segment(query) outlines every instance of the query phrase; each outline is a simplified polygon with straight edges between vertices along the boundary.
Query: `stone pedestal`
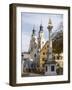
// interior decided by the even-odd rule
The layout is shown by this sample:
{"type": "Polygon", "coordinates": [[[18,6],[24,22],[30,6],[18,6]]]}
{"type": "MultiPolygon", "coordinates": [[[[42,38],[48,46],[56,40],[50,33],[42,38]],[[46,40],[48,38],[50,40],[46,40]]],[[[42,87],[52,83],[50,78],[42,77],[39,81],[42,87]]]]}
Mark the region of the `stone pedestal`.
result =
{"type": "Polygon", "coordinates": [[[45,75],[52,76],[56,75],[56,62],[52,63],[54,62],[49,62],[51,63],[46,63],[45,66],[45,75]]]}

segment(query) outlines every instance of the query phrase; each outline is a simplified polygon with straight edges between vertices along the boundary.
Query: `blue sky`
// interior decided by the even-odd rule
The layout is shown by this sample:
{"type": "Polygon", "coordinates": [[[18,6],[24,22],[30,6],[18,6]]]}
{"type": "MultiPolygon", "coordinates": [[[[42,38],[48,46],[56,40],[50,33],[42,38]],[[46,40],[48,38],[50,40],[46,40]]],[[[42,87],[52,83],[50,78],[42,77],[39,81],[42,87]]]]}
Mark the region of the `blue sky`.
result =
{"type": "Polygon", "coordinates": [[[47,31],[48,22],[49,18],[51,18],[53,26],[52,32],[54,32],[60,23],[63,22],[63,15],[59,14],[55,14],[45,13],[33,13],[21,12],[21,25],[22,39],[22,52],[27,51],[28,51],[30,41],[32,32],[33,26],[35,26],[36,34],[38,34],[39,28],[41,23],[42,23],[44,32],[44,36],[45,40],[48,40],[48,29],[47,31]]]}

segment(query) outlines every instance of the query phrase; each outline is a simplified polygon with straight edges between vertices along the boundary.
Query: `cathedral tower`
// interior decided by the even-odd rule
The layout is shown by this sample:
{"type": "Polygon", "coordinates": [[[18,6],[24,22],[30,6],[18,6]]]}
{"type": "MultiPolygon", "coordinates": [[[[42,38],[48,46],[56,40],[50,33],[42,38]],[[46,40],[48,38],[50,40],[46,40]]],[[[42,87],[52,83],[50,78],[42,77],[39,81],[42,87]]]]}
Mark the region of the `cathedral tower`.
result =
{"type": "Polygon", "coordinates": [[[33,69],[36,69],[37,65],[37,40],[35,27],[33,27],[32,34],[31,33],[31,38],[30,42],[29,51],[31,59],[32,61],[33,59],[33,69]]]}
{"type": "Polygon", "coordinates": [[[41,58],[41,51],[43,47],[45,44],[44,33],[42,24],[40,24],[40,28],[38,34],[38,47],[37,51],[38,51],[37,55],[38,61],[39,70],[41,73],[42,69],[41,58]]]}
{"type": "Polygon", "coordinates": [[[35,27],[33,27],[31,38],[30,43],[29,51],[33,51],[33,48],[34,50],[37,46],[37,40],[35,27]]]}
{"type": "Polygon", "coordinates": [[[41,23],[40,28],[38,35],[38,48],[41,50],[45,43],[44,34],[43,27],[41,23]]]}

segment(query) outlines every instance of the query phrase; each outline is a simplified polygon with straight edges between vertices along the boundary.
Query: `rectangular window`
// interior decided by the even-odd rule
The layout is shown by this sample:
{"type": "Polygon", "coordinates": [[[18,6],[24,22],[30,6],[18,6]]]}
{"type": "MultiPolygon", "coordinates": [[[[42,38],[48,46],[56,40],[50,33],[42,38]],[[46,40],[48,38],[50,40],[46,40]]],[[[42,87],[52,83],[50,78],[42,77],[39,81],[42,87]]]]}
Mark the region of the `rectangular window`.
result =
{"type": "Polygon", "coordinates": [[[54,66],[51,66],[51,71],[54,71],[55,70],[54,66]]]}
{"type": "Polygon", "coordinates": [[[46,73],[47,71],[47,65],[46,67],[46,73]]]}

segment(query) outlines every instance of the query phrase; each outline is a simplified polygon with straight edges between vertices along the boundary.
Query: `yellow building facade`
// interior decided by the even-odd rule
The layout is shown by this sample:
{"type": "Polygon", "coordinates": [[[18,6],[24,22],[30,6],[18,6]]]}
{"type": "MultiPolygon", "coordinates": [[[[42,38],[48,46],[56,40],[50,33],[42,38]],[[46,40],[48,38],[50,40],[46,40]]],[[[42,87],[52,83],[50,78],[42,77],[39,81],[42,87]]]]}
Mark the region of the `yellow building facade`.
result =
{"type": "Polygon", "coordinates": [[[40,51],[40,55],[39,66],[41,72],[44,68],[44,65],[47,58],[48,49],[49,45],[48,44],[48,40],[40,51]]]}

